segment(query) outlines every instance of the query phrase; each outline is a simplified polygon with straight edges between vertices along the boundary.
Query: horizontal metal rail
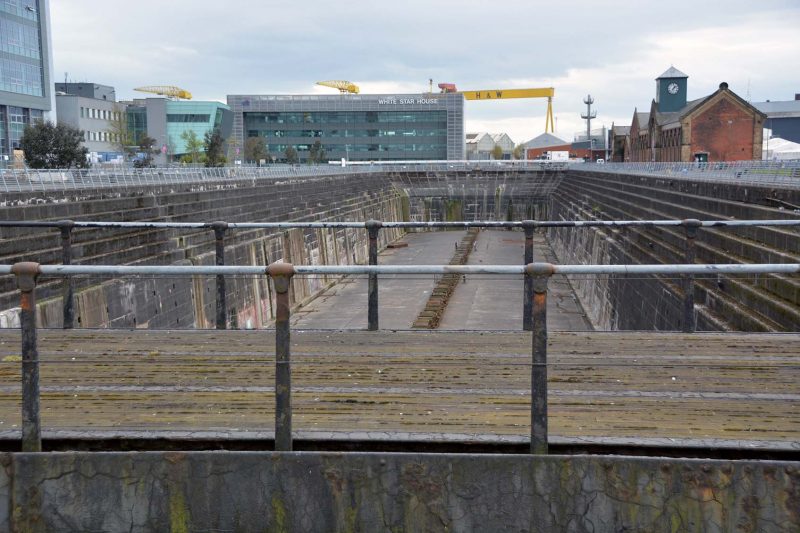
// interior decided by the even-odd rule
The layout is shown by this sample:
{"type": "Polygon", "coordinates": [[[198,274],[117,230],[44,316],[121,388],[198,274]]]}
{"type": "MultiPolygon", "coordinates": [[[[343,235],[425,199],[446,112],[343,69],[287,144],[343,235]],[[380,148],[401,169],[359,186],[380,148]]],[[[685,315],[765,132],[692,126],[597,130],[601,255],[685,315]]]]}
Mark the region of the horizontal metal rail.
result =
{"type": "MultiPolygon", "coordinates": [[[[475,227],[498,228],[523,228],[529,225],[535,228],[569,227],[672,227],[685,225],[687,220],[554,220],[526,221],[446,221],[412,222],[389,221],[381,222],[381,228],[471,228],[475,227]]],[[[75,228],[153,228],[176,229],[213,229],[218,222],[140,222],[108,221],[24,221],[0,220],[0,227],[60,228],[67,224],[75,228]]],[[[340,228],[366,228],[368,222],[329,221],[331,222],[270,222],[226,223],[226,229],[282,229],[303,228],[312,229],[323,228],[327,229],[340,228]]],[[[699,227],[796,226],[800,226],[800,218],[794,219],[735,220],[698,220],[699,227]]]]}
{"type": "MultiPolygon", "coordinates": [[[[587,220],[459,221],[410,222],[369,220],[365,221],[254,222],[232,223],[221,221],[210,222],[74,221],[70,220],[50,221],[0,221],[0,227],[57,228],[61,231],[62,249],[62,265],[69,265],[72,261],[72,233],[75,228],[102,228],[119,229],[134,228],[202,230],[215,232],[215,265],[220,266],[225,265],[225,249],[226,231],[231,230],[262,229],[268,230],[309,229],[365,229],[368,234],[368,261],[370,265],[378,265],[378,234],[381,228],[413,229],[452,228],[464,229],[478,227],[501,228],[522,228],[525,233],[524,258],[523,265],[533,261],[533,233],[538,228],[625,227],[682,227],[685,234],[685,263],[690,264],[695,261],[695,244],[698,228],[746,227],[751,226],[800,227],[800,218],[761,220],[708,220],[702,221],[694,219],[674,220],[587,220]]],[[[226,281],[223,274],[218,274],[216,282],[216,327],[223,330],[227,327],[226,281]]],[[[71,278],[65,277],[62,283],[64,328],[69,330],[74,324],[74,293],[71,278]]],[[[369,330],[379,330],[377,311],[378,303],[378,284],[376,274],[371,273],[368,294],[369,330]]],[[[523,326],[526,330],[530,328],[532,288],[530,281],[526,277],[524,303],[523,326]]],[[[691,285],[686,285],[685,328],[692,329],[690,317],[693,306],[693,295],[690,290],[691,285]]]]}
{"type": "MultiPolygon", "coordinates": [[[[547,263],[533,263],[526,265],[293,265],[293,275],[395,275],[399,274],[416,275],[434,275],[455,274],[464,275],[485,274],[506,276],[511,275],[630,275],[737,274],[741,275],[777,273],[789,274],[800,273],[800,263],[766,264],[685,264],[663,265],[562,265],[547,263]]],[[[101,266],[79,265],[38,265],[38,275],[61,277],[76,276],[147,276],[170,275],[180,276],[203,275],[267,275],[269,266],[101,266]]],[[[11,274],[13,265],[0,265],[0,274],[11,274]]]]}

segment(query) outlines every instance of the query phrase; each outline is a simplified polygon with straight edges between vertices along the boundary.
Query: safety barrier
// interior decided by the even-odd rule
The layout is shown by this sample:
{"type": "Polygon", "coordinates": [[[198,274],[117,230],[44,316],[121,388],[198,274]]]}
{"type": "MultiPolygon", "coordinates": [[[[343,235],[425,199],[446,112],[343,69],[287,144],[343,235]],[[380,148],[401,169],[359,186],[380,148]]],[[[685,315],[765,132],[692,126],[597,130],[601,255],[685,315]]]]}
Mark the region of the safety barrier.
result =
{"type": "Polygon", "coordinates": [[[325,274],[342,275],[419,274],[448,275],[489,274],[503,276],[525,276],[532,288],[531,308],[532,350],[531,383],[531,434],[530,453],[546,454],[548,450],[547,403],[547,310],[548,280],[556,274],[594,275],[607,274],[624,276],[648,274],[674,274],[691,276],[701,274],[733,274],[800,273],[800,264],[654,265],[556,265],[548,263],[533,263],[525,265],[454,265],[350,266],[295,266],[289,263],[274,263],[267,266],[103,266],[42,265],[29,261],[12,265],[0,265],[0,274],[15,274],[20,293],[22,354],[22,451],[41,451],[41,436],[39,374],[35,311],[36,307],[36,287],[39,276],[61,276],[67,278],[80,275],[98,276],[195,275],[266,275],[271,278],[276,295],[275,352],[275,450],[292,451],[290,291],[292,276],[325,274]]]}
{"type": "MultiPolygon", "coordinates": [[[[57,228],[61,231],[62,253],[62,264],[69,265],[72,261],[72,232],[74,228],[141,229],[148,228],[195,230],[213,230],[215,239],[215,265],[225,266],[225,238],[227,230],[265,229],[269,230],[363,228],[368,232],[368,265],[378,265],[378,236],[381,228],[421,229],[518,228],[524,229],[525,237],[523,264],[533,263],[533,235],[536,228],[629,227],[683,227],[685,234],[685,264],[695,263],[695,244],[699,228],[724,228],[757,226],[800,227],[800,219],[756,220],[705,220],[687,219],[682,220],[629,220],[491,221],[419,222],[378,221],[372,220],[361,222],[266,222],[230,223],[222,221],[210,222],[121,222],[99,221],[0,221],[0,227],[57,228]]],[[[695,332],[694,294],[692,277],[688,273],[684,279],[684,305],[683,332],[695,332]]],[[[220,275],[216,281],[216,304],[215,323],[217,329],[227,329],[227,310],[225,277],[220,275]]],[[[378,308],[378,280],[376,274],[370,274],[368,293],[368,329],[374,331],[379,329],[378,308]]],[[[62,289],[64,329],[74,328],[74,299],[71,278],[65,278],[62,289]]],[[[530,330],[532,286],[526,277],[523,304],[523,330],[530,330]]]]}

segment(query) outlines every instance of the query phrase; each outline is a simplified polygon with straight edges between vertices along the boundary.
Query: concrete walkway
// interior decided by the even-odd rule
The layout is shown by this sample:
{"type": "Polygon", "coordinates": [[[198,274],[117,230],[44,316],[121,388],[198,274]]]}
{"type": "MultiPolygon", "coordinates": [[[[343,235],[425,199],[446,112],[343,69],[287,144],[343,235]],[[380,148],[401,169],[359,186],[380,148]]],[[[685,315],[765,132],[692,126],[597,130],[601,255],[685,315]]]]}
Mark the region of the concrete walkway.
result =
{"type": "MultiPolygon", "coordinates": [[[[797,451],[800,440],[800,334],[692,334],[649,332],[550,332],[548,350],[548,410],[550,435],[561,442],[746,448],[763,447],[797,451]]],[[[405,438],[422,441],[525,442],[530,433],[531,335],[519,332],[459,331],[293,331],[291,341],[293,426],[296,438],[398,441],[405,438]]],[[[38,330],[41,379],[41,420],[46,438],[97,438],[272,439],[275,421],[275,330],[38,330]]],[[[19,441],[21,364],[10,357],[20,357],[19,331],[0,331],[0,441],[19,441]]]]}

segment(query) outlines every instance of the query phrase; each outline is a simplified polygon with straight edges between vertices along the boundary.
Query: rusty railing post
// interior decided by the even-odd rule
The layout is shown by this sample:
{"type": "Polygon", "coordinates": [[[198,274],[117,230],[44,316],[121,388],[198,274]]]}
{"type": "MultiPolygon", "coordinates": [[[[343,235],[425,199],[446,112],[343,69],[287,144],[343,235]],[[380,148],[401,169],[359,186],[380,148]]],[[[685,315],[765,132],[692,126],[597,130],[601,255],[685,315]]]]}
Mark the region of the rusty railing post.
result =
{"type": "Polygon", "coordinates": [[[532,328],[532,357],[531,380],[532,395],[531,402],[531,440],[530,453],[535,454],[548,454],[547,375],[547,289],[549,277],[554,273],[553,265],[548,263],[533,263],[526,266],[526,275],[532,277],[533,291],[532,328]]]}
{"type": "MultiPolygon", "coordinates": [[[[368,331],[377,331],[379,328],[378,301],[378,278],[376,273],[370,273],[368,285],[368,331]]],[[[378,234],[382,225],[380,221],[374,220],[368,220],[365,224],[368,234],[368,243],[369,241],[368,255],[369,265],[378,265],[378,234]]]]}
{"type": "MultiPolygon", "coordinates": [[[[226,282],[224,275],[216,275],[216,329],[226,329],[227,325],[226,282]]],[[[227,222],[218,221],[211,224],[215,235],[215,265],[220,266],[225,266],[225,233],[228,227],[227,222]]]]}
{"type": "MultiPolygon", "coordinates": [[[[694,275],[690,274],[684,274],[683,287],[684,293],[682,331],[688,333],[696,331],[696,319],[694,307],[694,275]]],[[[690,265],[695,263],[696,254],[695,243],[698,231],[702,224],[700,220],[694,219],[687,219],[682,221],[685,231],[686,238],[685,259],[685,263],[690,265]]]]}
{"type": "MultiPolygon", "coordinates": [[[[523,330],[528,331],[532,330],[532,321],[533,285],[531,276],[525,275],[524,278],[523,318],[523,330]]],[[[533,263],[534,254],[533,247],[533,239],[536,222],[533,220],[524,220],[522,224],[524,231],[525,238],[524,255],[524,264],[527,265],[533,263]]]]}
{"type": "MultiPolygon", "coordinates": [[[[74,286],[72,276],[65,276],[62,281],[62,287],[63,329],[70,329],[74,328],[74,286]]],[[[72,230],[74,226],[74,221],[68,220],[63,220],[58,223],[60,228],[62,249],[62,265],[70,265],[72,257],[72,230]]]]}
{"type": "Polygon", "coordinates": [[[267,271],[273,282],[276,293],[276,314],[275,333],[276,351],[275,392],[275,451],[292,451],[291,371],[290,356],[290,315],[289,290],[294,272],[294,266],[289,263],[274,263],[268,266],[267,271]]]}
{"type": "Polygon", "coordinates": [[[41,452],[41,439],[39,376],[39,365],[36,332],[36,306],[35,295],[36,281],[39,271],[39,264],[34,262],[21,262],[13,265],[12,271],[16,276],[17,285],[20,292],[20,313],[22,349],[22,452],[41,452]]]}

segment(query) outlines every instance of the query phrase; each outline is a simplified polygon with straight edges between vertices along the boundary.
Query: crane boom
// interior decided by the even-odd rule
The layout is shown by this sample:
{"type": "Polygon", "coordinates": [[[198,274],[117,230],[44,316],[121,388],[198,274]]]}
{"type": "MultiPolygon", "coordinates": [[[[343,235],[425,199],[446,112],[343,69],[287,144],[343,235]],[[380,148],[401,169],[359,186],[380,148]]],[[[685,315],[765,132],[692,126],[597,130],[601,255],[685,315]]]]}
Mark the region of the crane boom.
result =
{"type": "Polygon", "coordinates": [[[135,88],[136,91],[156,94],[174,98],[188,99],[192,99],[192,94],[188,91],[175,86],[145,86],[143,87],[135,88]]]}
{"type": "Polygon", "coordinates": [[[315,83],[318,85],[334,88],[339,90],[343,94],[347,93],[356,94],[360,93],[360,88],[356,85],[349,81],[343,80],[329,80],[325,81],[320,81],[315,83]]]}
{"type": "Polygon", "coordinates": [[[525,88],[523,89],[497,89],[473,91],[461,91],[466,100],[489,100],[498,99],[521,98],[529,98],[554,97],[554,88],[525,88]]]}
{"type": "MultiPolygon", "coordinates": [[[[552,99],[554,95],[554,88],[550,87],[546,88],[501,89],[482,90],[478,91],[460,91],[464,96],[465,100],[491,100],[521,98],[547,98],[547,106],[545,132],[554,132],[554,122],[552,106],[552,99]]],[[[439,84],[444,92],[449,92],[441,85],[453,85],[451,84],[439,84]]]]}

